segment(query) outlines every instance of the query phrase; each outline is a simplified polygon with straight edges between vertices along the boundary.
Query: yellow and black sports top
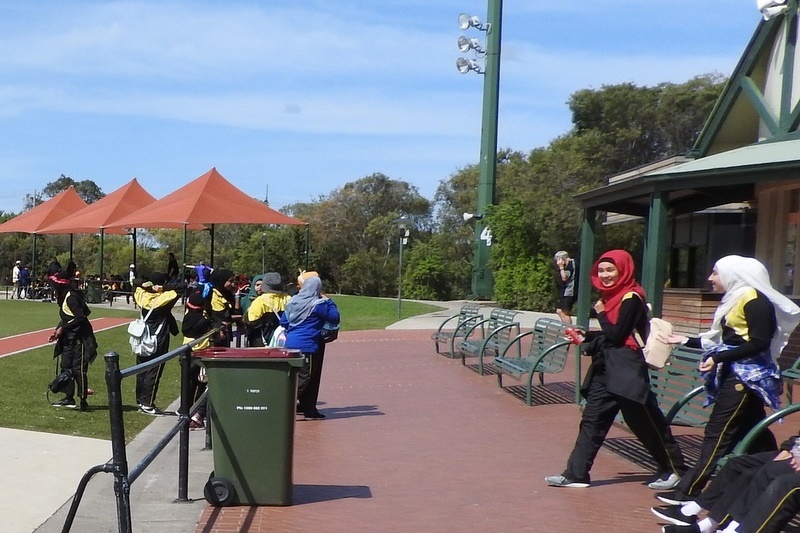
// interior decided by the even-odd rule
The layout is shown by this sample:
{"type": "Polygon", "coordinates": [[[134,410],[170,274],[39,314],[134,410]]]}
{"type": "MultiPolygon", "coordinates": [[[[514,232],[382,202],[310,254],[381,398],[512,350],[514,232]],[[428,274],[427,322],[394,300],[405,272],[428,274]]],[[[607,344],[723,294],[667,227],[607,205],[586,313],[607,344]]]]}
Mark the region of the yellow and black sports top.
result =
{"type": "MultiPolygon", "coordinates": [[[[769,348],[773,336],[777,328],[776,316],[773,304],[765,295],[753,288],[748,288],[722,320],[722,343],[737,347],[733,349],[716,353],[713,358],[717,362],[732,362],[758,354],[769,348]]],[[[687,342],[687,346],[698,348],[702,346],[699,338],[692,338],[687,342]]]]}

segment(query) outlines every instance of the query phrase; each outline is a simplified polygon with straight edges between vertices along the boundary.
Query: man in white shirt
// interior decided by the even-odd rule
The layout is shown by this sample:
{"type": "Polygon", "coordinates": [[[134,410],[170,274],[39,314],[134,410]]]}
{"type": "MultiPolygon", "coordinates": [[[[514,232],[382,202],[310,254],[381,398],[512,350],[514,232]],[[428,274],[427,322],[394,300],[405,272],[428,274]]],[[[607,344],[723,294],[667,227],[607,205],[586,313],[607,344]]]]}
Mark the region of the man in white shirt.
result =
{"type": "Polygon", "coordinates": [[[17,260],[12,270],[12,278],[13,288],[11,296],[11,300],[15,298],[19,299],[20,293],[20,281],[19,277],[21,260],[17,260]]]}

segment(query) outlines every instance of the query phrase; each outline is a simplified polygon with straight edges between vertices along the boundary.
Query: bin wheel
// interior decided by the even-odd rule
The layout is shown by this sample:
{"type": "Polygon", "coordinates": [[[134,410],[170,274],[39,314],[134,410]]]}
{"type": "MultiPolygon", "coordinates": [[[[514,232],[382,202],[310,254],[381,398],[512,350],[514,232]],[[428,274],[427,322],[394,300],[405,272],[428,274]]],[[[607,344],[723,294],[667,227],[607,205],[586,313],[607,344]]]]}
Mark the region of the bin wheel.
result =
{"type": "Polygon", "coordinates": [[[204,496],[208,503],[216,507],[222,507],[231,505],[235,497],[235,489],[231,482],[224,478],[217,477],[213,477],[205,484],[204,491],[204,496]]]}

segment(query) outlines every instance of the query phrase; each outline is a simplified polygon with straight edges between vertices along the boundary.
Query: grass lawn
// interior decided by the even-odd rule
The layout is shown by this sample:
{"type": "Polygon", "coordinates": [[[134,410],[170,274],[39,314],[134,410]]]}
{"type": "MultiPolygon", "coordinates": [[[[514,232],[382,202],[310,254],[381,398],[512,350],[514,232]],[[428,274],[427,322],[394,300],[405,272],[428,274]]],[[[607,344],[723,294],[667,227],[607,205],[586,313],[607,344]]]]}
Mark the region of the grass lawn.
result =
{"type": "MultiPolygon", "coordinates": [[[[21,429],[107,439],[111,438],[107,406],[107,392],[105,384],[103,354],[114,350],[121,355],[120,366],[126,368],[135,364],[135,358],[130,352],[126,327],[120,327],[97,333],[99,357],[89,369],[89,385],[96,393],[89,397],[90,412],[80,412],[76,410],[52,408],[46,396],[47,386],[55,374],[57,360],[53,359],[53,346],[32,350],[0,359],[0,386],[3,391],[3,407],[0,411],[0,427],[21,429]]],[[[342,315],[342,330],[382,329],[397,320],[396,300],[337,295],[334,298],[342,315]]],[[[59,320],[56,305],[34,301],[0,300],[0,337],[37,330],[54,328],[59,320]]],[[[135,377],[123,380],[123,402],[126,406],[125,426],[126,437],[129,441],[151,421],[153,417],[138,412],[135,403],[135,377]]],[[[180,395],[179,362],[175,359],[167,363],[159,388],[159,406],[165,407],[180,395]]],[[[137,312],[106,306],[92,306],[92,317],[111,316],[135,317],[137,312]]],[[[402,307],[403,318],[436,311],[440,307],[404,301],[402,307]]],[[[171,348],[178,347],[181,336],[171,339],[171,348]]]]}

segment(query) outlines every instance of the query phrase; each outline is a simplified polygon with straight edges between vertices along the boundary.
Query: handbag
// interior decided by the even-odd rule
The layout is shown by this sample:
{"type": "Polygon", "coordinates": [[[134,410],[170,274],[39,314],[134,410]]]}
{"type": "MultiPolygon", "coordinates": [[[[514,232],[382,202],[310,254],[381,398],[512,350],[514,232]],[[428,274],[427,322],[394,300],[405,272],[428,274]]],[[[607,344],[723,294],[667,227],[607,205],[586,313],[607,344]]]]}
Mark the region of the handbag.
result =
{"type": "Polygon", "coordinates": [[[643,350],[645,361],[650,368],[655,369],[662,369],[668,362],[672,352],[672,345],[663,342],[658,339],[659,336],[670,336],[673,332],[673,327],[671,323],[665,320],[654,317],[649,320],[649,333],[646,341],[644,343],[638,332],[634,332],[634,336],[637,342],[643,350]]]}

